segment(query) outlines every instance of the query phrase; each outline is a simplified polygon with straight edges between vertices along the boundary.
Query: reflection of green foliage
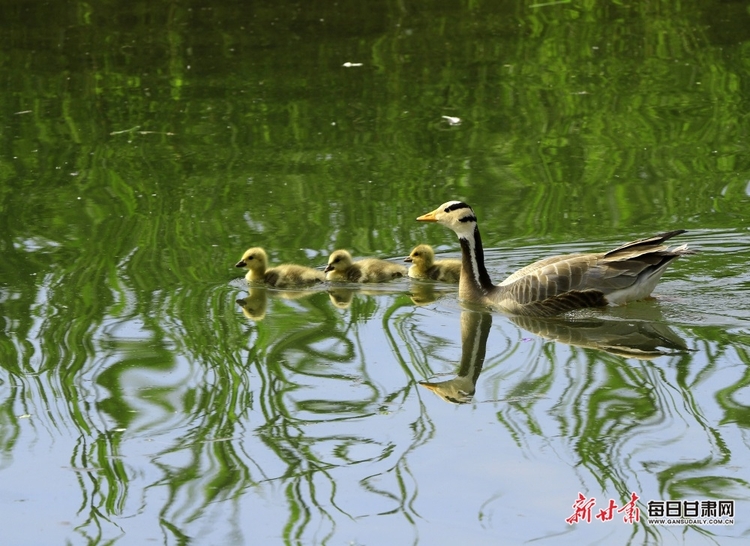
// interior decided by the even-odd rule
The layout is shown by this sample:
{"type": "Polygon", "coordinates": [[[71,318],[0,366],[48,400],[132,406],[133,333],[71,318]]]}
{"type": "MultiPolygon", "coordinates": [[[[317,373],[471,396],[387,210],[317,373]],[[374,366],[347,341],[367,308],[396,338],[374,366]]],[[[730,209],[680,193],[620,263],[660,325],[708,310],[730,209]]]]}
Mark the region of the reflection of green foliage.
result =
{"type": "MultiPolygon", "coordinates": [[[[425,190],[433,182],[480,202],[483,210],[514,210],[514,217],[491,229],[499,234],[550,233],[562,238],[588,227],[647,224],[655,217],[695,217],[710,202],[724,213],[737,214],[748,165],[740,120],[746,104],[740,92],[738,71],[693,23],[702,13],[686,6],[635,9],[611,4],[559,4],[491,17],[497,7],[479,3],[455,13],[437,15],[373,9],[366,21],[355,17],[373,32],[372,52],[340,32],[343,13],[324,14],[332,28],[311,26],[296,13],[289,22],[296,36],[315,46],[301,49],[281,39],[276,26],[263,24],[262,14],[284,13],[256,10],[250,19],[231,5],[215,5],[195,20],[191,9],[174,6],[159,12],[137,4],[124,13],[114,6],[86,6],[71,24],[79,30],[69,47],[85,47],[89,62],[47,54],[35,61],[51,75],[64,62],[68,71],[45,79],[41,105],[13,96],[5,111],[31,109],[33,113],[16,116],[17,160],[0,157],[0,164],[22,173],[34,172],[61,188],[94,187],[67,183],[68,171],[75,169],[86,179],[98,171],[96,186],[107,187],[104,171],[142,189],[142,195],[173,193],[184,197],[182,215],[203,220],[208,210],[223,210],[229,226],[242,226],[244,212],[285,248],[309,248],[323,253],[335,246],[353,246],[361,251],[396,253],[415,241],[403,223],[446,192],[425,190]],[[314,232],[290,225],[287,215],[265,214],[270,206],[302,213],[314,232]],[[367,66],[342,69],[341,51],[350,49],[367,66]],[[476,28],[478,19],[484,22],[487,41],[458,41],[476,28]],[[442,113],[460,116],[465,122],[454,130],[439,122],[442,113]],[[57,142],[61,137],[78,145],[61,158],[57,142]],[[415,32],[388,31],[392,17],[415,32]],[[122,16],[133,24],[128,30],[110,27],[122,16]],[[169,30],[153,35],[150,25],[157,21],[169,30]]],[[[32,72],[16,73],[30,97],[39,97],[32,72]]]]}
{"type": "Polygon", "coordinates": [[[739,402],[736,398],[739,393],[744,389],[750,388],[750,361],[745,346],[737,349],[742,360],[748,366],[745,370],[741,379],[728,387],[717,392],[717,397],[721,406],[725,410],[725,414],[721,424],[736,423],[746,429],[750,428],[750,407],[746,404],[739,402]]]}

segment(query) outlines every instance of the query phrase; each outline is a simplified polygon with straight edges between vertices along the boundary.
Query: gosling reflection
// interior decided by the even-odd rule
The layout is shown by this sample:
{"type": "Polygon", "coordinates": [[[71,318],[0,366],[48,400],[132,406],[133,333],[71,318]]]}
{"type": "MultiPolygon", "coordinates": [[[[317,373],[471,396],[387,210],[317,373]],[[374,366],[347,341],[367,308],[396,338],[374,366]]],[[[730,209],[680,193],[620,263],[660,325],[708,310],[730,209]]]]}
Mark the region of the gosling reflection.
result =
{"type": "Polygon", "coordinates": [[[410,284],[409,293],[412,302],[417,306],[429,304],[448,294],[455,293],[455,288],[440,285],[433,282],[414,281],[410,284]]]}
{"type": "Polygon", "coordinates": [[[248,319],[258,322],[264,319],[266,314],[269,296],[289,300],[298,300],[309,297],[319,292],[315,290],[276,290],[270,291],[264,287],[252,287],[248,289],[248,294],[245,298],[237,298],[236,303],[240,306],[243,313],[248,319]]]}
{"type": "MultiPolygon", "coordinates": [[[[376,289],[363,289],[353,286],[333,287],[329,288],[328,292],[331,304],[340,309],[347,309],[351,305],[355,295],[372,296],[382,296],[387,294],[391,295],[404,293],[404,289],[391,289],[383,287],[379,287],[376,289]]],[[[456,292],[449,287],[442,287],[434,283],[417,281],[410,284],[408,292],[410,298],[415,305],[425,305],[433,302],[447,294],[456,292]]]]}
{"type": "Polygon", "coordinates": [[[641,320],[607,319],[597,317],[578,320],[566,320],[558,318],[530,317],[513,316],[510,320],[523,329],[543,338],[575,346],[600,350],[623,357],[647,360],[661,356],[682,353],[690,351],[684,340],[665,324],[641,320]]]}
{"type": "Polygon", "coordinates": [[[492,322],[492,315],[487,312],[463,310],[460,318],[462,350],[460,364],[457,376],[449,380],[436,382],[420,382],[421,385],[427,388],[449,403],[464,404],[471,401],[475,392],[475,386],[482,369],[485,358],[487,341],[492,322]]]}
{"type": "Polygon", "coordinates": [[[345,309],[349,308],[353,300],[355,294],[357,290],[350,288],[332,288],[328,290],[329,298],[333,306],[340,309],[345,309]]]}
{"type": "Polygon", "coordinates": [[[331,286],[328,290],[329,298],[333,306],[340,309],[348,309],[354,300],[355,296],[370,296],[375,297],[379,296],[403,294],[403,289],[392,289],[384,287],[380,287],[371,289],[362,289],[354,285],[349,286],[335,287],[331,286]]]}
{"type": "Polygon", "coordinates": [[[261,321],[265,316],[267,308],[267,290],[259,288],[250,288],[248,291],[248,296],[244,298],[239,298],[235,301],[241,308],[244,315],[249,319],[255,321],[261,321]]]}

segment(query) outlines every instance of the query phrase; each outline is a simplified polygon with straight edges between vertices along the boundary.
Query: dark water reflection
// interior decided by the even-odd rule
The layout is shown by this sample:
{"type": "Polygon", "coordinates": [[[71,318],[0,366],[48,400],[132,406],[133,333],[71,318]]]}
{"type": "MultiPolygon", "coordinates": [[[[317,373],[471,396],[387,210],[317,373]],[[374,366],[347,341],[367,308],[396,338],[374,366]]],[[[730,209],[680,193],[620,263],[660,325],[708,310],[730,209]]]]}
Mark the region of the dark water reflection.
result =
{"type": "Polygon", "coordinates": [[[473,2],[270,4],[263,7],[235,1],[95,4],[68,1],[4,3],[0,8],[0,250],[0,500],[3,544],[305,544],[594,543],[732,543],[748,533],[748,375],[750,150],[747,139],[750,15],[744,2],[568,3],[473,2]],[[599,249],[666,229],[688,228],[685,240],[701,252],[670,267],[653,301],[534,324],[461,306],[454,286],[402,280],[364,289],[326,285],[303,294],[247,287],[232,266],[246,247],[264,246],[273,264],[290,261],[320,267],[334,248],[400,261],[418,243],[430,243],[440,255],[457,256],[455,235],[415,224],[414,217],[453,197],[467,200],[479,213],[492,276],[497,279],[536,259],[556,253],[599,249]],[[649,500],[733,499],[737,522],[723,527],[631,525],[619,521],[566,524],[579,491],[603,506],[637,492],[644,511],[649,500]],[[633,327],[637,343],[620,330],[633,327]]]}

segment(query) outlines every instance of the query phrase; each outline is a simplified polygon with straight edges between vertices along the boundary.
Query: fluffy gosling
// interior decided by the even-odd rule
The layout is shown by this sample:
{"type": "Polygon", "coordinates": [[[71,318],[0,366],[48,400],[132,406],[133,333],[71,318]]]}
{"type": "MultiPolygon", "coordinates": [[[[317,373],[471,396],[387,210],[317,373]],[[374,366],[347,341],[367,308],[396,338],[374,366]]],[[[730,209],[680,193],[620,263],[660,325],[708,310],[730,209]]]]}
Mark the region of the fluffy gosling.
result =
{"type": "Polygon", "coordinates": [[[405,261],[414,264],[409,267],[408,274],[409,277],[420,279],[426,279],[449,283],[455,283],[459,282],[462,264],[461,260],[455,259],[448,259],[435,261],[434,251],[430,245],[422,244],[414,248],[405,261]]]}
{"type": "Polygon", "coordinates": [[[312,268],[294,264],[283,264],[269,269],[267,255],[263,248],[255,247],[247,250],[235,267],[248,269],[245,279],[249,282],[262,282],[272,287],[281,288],[306,286],[325,281],[325,276],[323,272],[312,268]]]}
{"type": "Polygon", "coordinates": [[[407,272],[406,267],[385,260],[370,258],[354,262],[349,252],[345,250],[336,250],[330,256],[325,270],[327,280],[331,281],[360,283],[383,282],[405,276],[407,272]]]}

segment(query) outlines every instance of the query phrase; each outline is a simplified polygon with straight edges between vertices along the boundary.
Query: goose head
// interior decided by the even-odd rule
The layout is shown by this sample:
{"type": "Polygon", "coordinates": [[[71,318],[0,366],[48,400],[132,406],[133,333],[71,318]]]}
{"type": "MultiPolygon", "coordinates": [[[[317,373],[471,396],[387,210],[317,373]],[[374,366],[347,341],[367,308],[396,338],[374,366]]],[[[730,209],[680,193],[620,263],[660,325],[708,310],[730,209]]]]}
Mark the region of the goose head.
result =
{"type": "Polygon", "coordinates": [[[422,244],[415,247],[405,261],[413,263],[418,267],[426,269],[430,267],[434,262],[434,250],[428,245],[422,244]]]}
{"type": "Polygon", "coordinates": [[[418,221],[429,222],[436,222],[445,226],[452,230],[461,238],[466,239],[472,236],[476,227],[476,217],[472,208],[464,202],[458,201],[450,201],[441,205],[436,209],[417,218],[418,221]]]}
{"type": "Polygon", "coordinates": [[[353,264],[352,258],[349,252],[345,250],[335,250],[330,256],[327,265],[323,272],[329,272],[334,270],[338,272],[344,272],[353,264]]]}
{"type": "Polygon", "coordinates": [[[255,247],[247,250],[242,256],[242,257],[235,267],[240,268],[245,268],[252,271],[257,271],[262,274],[266,270],[268,262],[266,252],[261,248],[255,247]]]}

